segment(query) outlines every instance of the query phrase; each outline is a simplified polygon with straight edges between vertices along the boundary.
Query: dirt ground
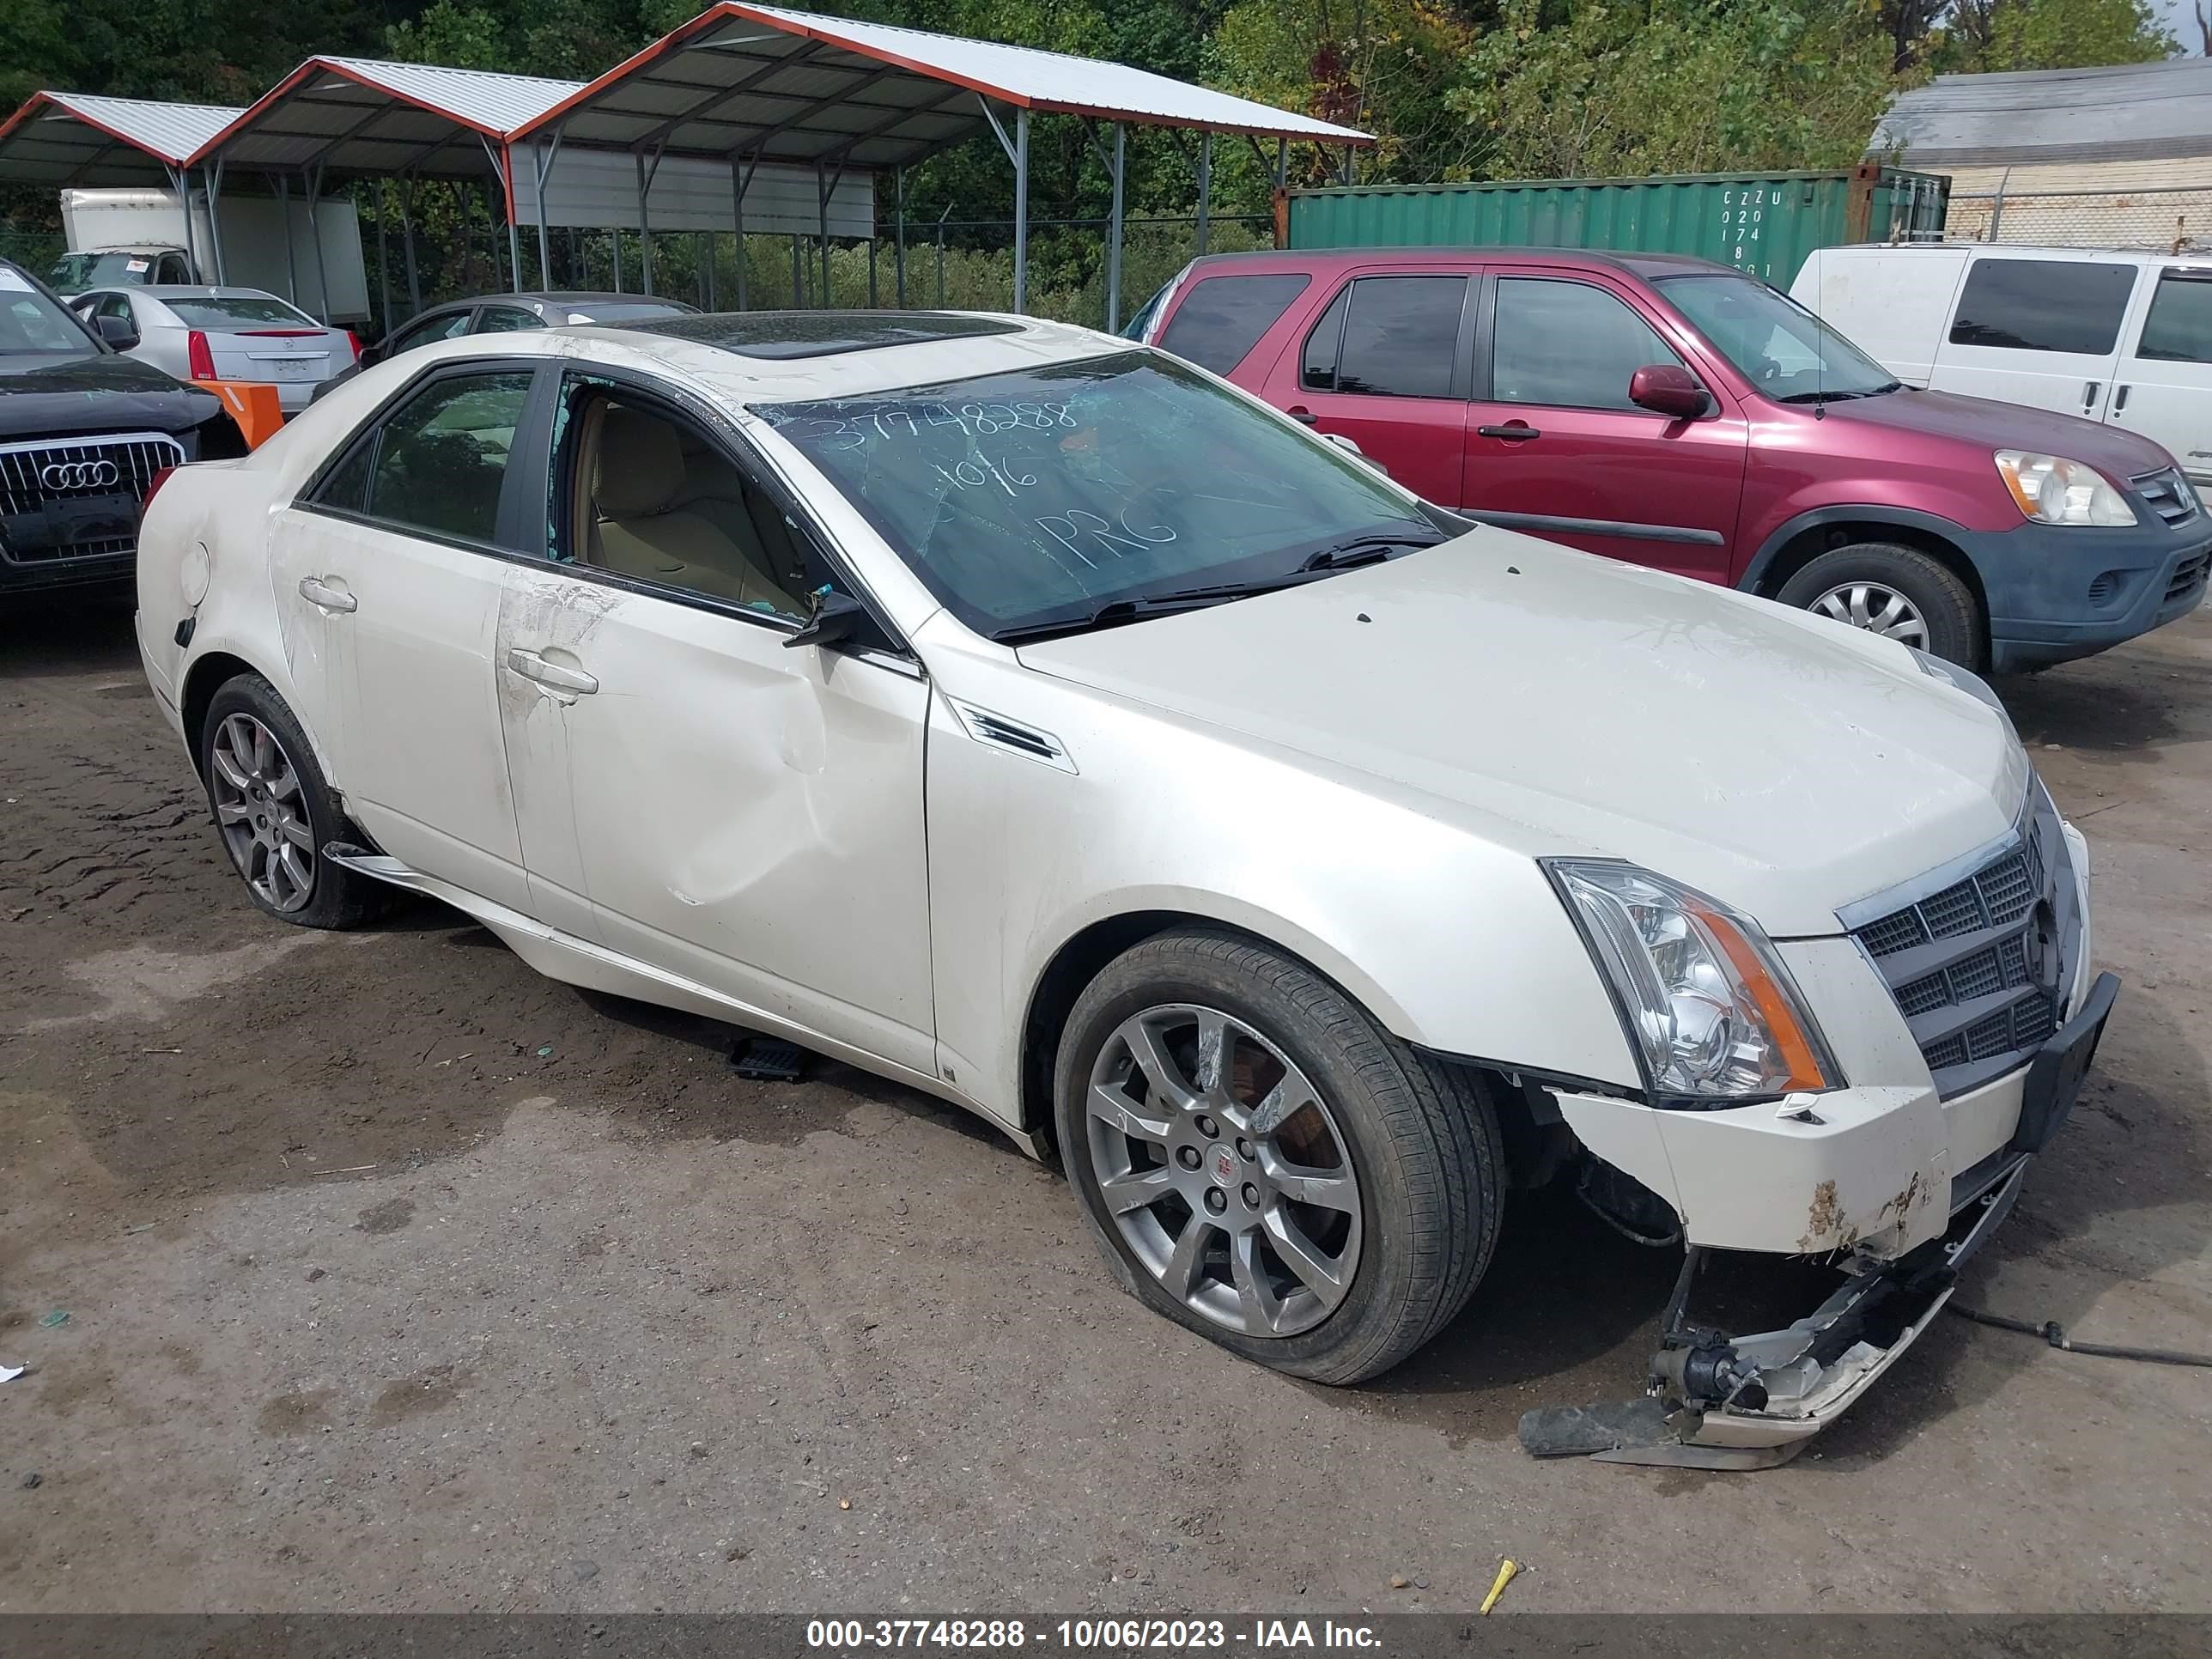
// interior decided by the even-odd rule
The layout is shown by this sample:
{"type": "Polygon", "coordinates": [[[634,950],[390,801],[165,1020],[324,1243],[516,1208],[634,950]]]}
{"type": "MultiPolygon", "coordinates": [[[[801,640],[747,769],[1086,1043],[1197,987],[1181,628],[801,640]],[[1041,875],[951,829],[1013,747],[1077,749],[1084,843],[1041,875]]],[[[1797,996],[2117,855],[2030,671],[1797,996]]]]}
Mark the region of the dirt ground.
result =
{"type": "MultiPolygon", "coordinates": [[[[1497,1261],[1468,1310],[1429,1351],[1373,1387],[1333,1392],[1255,1370],[1154,1318],[1112,1288],[1059,1178],[939,1104],[833,1066],[796,1087],[736,1080],[720,1029],[546,981],[457,915],[426,905],[353,936],[310,935],[260,918],[224,865],[189,766],[143,688],[123,618],[0,617],[0,1356],[36,1370],[0,1387],[0,1610],[340,1609],[962,1611],[1466,1609],[1505,1554],[1522,1564],[1508,1609],[2212,1609],[2212,1384],[2206,1374],[2075,1356],[1947,1319],[1812,1453],[1781,1471],[1716,1476],[1528,1460],[1513,1440],[1522,1409],[1633,1392],[1674,1266],[1548,1196],[1516,1201],[1497,1261]]],[[[1972,1304],[2121,1343],[2211,1350],[2212,613],[2142,641],[2003,689],[2026,739],[2097,858],[2099,956],[2126,980],[2098,1075],[1964,1294],[1972,1304]]]]}

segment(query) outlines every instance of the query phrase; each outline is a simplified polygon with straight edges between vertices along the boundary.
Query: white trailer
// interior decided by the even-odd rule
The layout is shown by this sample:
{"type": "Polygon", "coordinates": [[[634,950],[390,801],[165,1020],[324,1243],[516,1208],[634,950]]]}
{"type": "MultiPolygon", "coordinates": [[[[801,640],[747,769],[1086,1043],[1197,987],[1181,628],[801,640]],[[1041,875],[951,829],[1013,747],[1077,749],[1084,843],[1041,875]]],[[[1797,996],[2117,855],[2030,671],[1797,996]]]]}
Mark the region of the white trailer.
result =
{"type": "Polygon", "coordinates": [[[190,239],[177,195],[164,189],[68,189],[61,191],[62,216],[70,252],[92,252],[105,248],[168,246],[191,251],[201,281],[258,288],[283,296],[327,322],[340,325],[368,322],[370,298],[356,210],[349,199],[325,196],[310,216],[304,196],[289,199],[234,192],[219,195],[219,258],[204,198],[195,192],[190,239]]]}

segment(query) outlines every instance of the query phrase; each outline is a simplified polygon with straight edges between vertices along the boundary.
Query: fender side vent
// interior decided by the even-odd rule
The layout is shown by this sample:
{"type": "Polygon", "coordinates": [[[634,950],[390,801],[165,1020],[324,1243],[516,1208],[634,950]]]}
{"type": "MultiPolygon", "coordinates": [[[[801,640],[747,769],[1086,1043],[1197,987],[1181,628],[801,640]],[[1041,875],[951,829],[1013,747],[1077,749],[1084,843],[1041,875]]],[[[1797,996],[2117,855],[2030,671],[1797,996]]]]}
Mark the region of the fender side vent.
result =
{"type": "Polygon", "coordinates": [[[1078,769],[1061,743],[1051,734],[982,708],[948,697],[947,702],[971,737],[978,742],[998,747],[1073,774],[1078,769]]]}

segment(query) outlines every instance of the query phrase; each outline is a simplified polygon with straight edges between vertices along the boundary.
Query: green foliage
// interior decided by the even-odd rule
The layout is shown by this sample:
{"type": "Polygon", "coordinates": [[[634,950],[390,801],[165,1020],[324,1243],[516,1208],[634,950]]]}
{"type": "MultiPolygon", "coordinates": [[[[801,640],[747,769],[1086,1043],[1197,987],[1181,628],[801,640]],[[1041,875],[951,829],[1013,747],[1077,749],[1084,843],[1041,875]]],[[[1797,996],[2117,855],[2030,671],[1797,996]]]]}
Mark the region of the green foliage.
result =
{"type": "Polygon", "coordinates": [[[2179,46],[2147,0],[1962,0],[1947,14],[1942,32],[1932,42],[1929,58],[1933,67],[1947,72],[1990,72],[2157,61],[2173,54],[2179,46]]]}

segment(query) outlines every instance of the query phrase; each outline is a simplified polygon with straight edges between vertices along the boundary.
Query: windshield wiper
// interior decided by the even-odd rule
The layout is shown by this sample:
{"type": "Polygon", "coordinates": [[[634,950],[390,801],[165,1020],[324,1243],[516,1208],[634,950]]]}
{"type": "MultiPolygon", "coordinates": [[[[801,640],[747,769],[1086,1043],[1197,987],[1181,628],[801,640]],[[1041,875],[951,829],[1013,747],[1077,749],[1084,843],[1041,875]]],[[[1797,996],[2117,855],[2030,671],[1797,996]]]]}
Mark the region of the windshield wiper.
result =
{"type": "Polygon", "coordinates": [[[1020,624],[996,630],[988,636],[997,642],[1012,643],[1094,630],[1169,612],[1199,608],[1231,597],[1241,597],[1245,590],[1241,586],[1232,590],[1200,589],[1112,601],[1085,615],[1048,621],[1020,624]]]}
{"type": "Polygon", "coordinates": [[[1300,573],[1346,569],[1386,560],[1394,550],[1417,550],[1439,544],[1443,538],[1434,536],[1420,537],[1401,533],[1378,532],[1352,538],[1320,550],[1307,557],[1298,568],[1300,573]]]}
{"type": "Polygon", "coordinates": [[[1787,395],[1778,401],[1786,404],[1817,404],[1844,401],[1885,395],[1902,389],[1902,383],[1893,380],[1875,387],[1858,390],[1819,391],[1787,395]]]}

